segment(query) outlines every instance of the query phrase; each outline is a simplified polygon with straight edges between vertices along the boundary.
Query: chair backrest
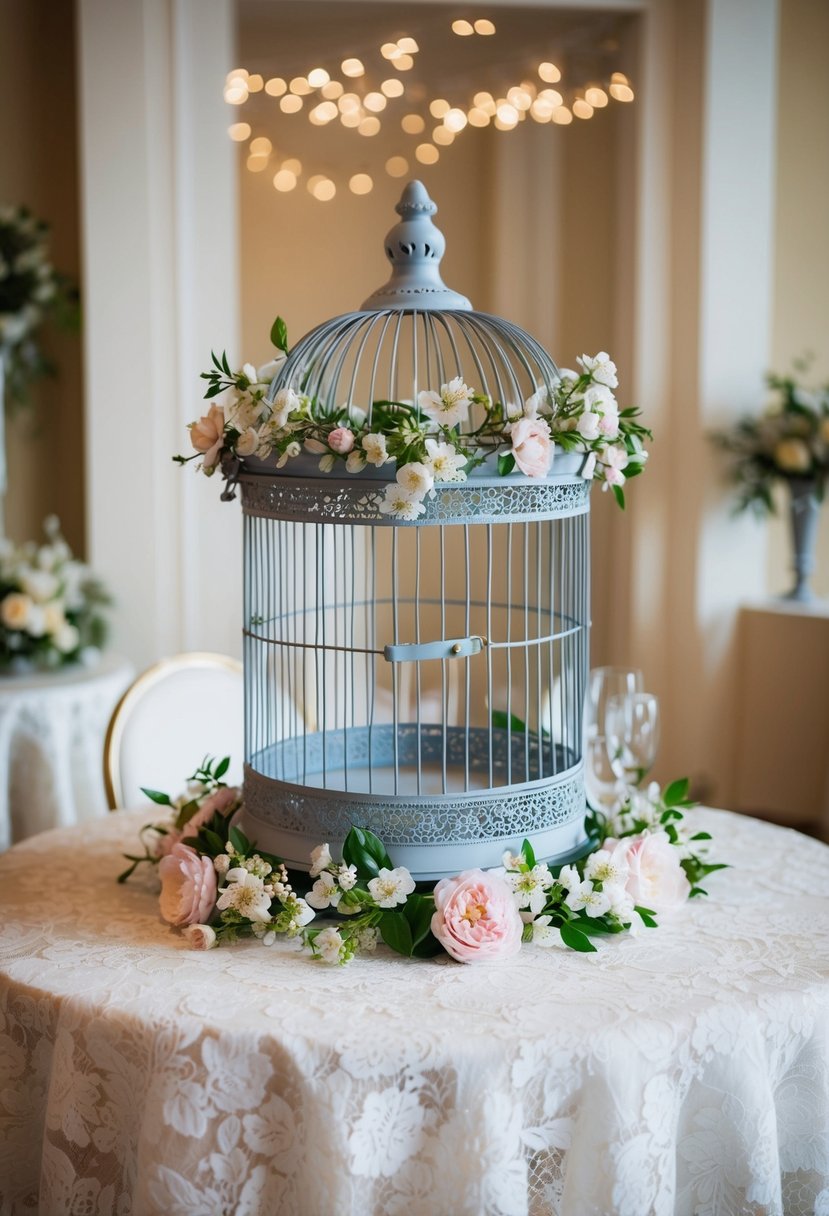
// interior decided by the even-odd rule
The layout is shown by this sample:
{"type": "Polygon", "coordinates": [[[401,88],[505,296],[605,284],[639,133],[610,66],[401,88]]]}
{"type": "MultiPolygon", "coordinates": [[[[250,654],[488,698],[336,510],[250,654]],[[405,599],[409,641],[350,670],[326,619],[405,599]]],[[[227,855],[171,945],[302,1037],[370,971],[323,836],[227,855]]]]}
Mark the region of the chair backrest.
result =
{"type": "Polygon", "coordinates": [[[138,676],[116,706],[108,727],[104,748],[104,778],[109,808],[140,806],[148,801],[141,787],[166,791],[174,798],[184,787],[184,782],[207,755],[218,758],[230,755],[232,764],[224,780],[233,785],[242,780],[244,722],[242,665],[236,660],[220,654],[193,652],[162,660],[138,676]]]}

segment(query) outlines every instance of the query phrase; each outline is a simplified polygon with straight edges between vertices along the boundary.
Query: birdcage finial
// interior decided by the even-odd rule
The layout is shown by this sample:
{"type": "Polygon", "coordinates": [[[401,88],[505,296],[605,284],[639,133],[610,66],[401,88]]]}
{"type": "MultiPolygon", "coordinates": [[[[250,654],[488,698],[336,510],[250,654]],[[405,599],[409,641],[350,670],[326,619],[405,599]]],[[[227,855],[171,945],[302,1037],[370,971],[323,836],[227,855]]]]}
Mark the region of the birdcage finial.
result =
{"type": "Polygon", "coordinates": [[[368,298],[361,307],[365,311],[391,308],[456,310],[471,311],[472,305],[468,299],[446,287],[440,276],[439,264],[445,250],[444,237],[431,218],[437,210],[424,185],[418,180],[408,182],[395,209],[401,218],[385,237],[385,251],[393,269],[388,282],[368,298]]]}

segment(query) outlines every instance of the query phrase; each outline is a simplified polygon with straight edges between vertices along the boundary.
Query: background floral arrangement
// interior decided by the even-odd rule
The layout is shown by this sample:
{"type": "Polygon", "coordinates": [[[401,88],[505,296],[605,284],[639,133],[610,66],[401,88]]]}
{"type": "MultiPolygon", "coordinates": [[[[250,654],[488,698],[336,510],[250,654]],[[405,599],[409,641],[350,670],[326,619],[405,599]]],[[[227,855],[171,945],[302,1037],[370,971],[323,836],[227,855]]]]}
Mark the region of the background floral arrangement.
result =
{"type": "Polygon", "coordinates": [[[48,226],[34,218],[26,209],[7,206],[0,209],[0,356],[3,362],[9,400],[16,403],[25,403],[29,381],[54,371],[53,366],[40,350],[36,338],[37,329],[49,315],[64,324],[73,324],[77,318],[77,292],[68,277],[56,272],[49,260],[47,246],[48,226]]]}
{"type": "Polygon", "coordinates": [[[380,511],[406,521],[422,515],[436,483],[465,481],[468,473],[496,452],[498,472],[505,477],[515,470],[529,477],[546,477],[552,466],[556,448],[584,453],[583,476],[601,481],[624,507],[624,482],[642,471],[647,455],[643,442],[652,433],[636,421],[639,411],[633,407],[620,409],[612,391],[618,384],[616,366],[605,352],[579,358],[580,372],[563,369],[551,386],[542,386],[523,402],[496,402],[478,392],[458,376],[434,389],[420,391],[417,402],[380,400],[372,403],[370,413],[353,402],[331,410],[318,400],[286,387],[278,391],[272,404],[265,399],[271,382],[288,352],[286,324],[277,317],[270,338],[282,357],[258,369],[249,364],[233,373],[226,357],[213,355],[213,367],[201,375],[208,383],[207,400],[226,393],[226,404],[213,403],[206,415],[189,426],[195,456],[173,458],[182,464],[202,456],[200,467],[209,476],[226,459],[275,458],[279,468],[304,451],[319,455],[319,469],[327,474],[342,466],[348,474],[359,474],[366,467],[397,463],[396,481],[388,485],[380,511]]]}
{"type": "MultiPolygon", "coordinates": [[[[738,491],[736,507],[738,511],[752,508],[760,514],[773,513],[775,509],[772,494],[774,483],[779,480],[807,479],[813,481],[817,496],[822,499],[829,470],[829,385],[819,389],[808,389],[793,376],[781,377],[772,373],[767,376],[767,384],[776,397],[760,416],[748,415],[741,417],[732,430],[716,432],[711,438],[731,457],[730,475],[738,491]]],[[[800,360],[795,365],[795,373],[807,373],[809,360],[800,360]]]]}
{"type": "Polygon", "coordinates": [[[185,793],[173,801],[162,791],[144,790],[155,803],[169,808],[169,819],[142,828],[143,854],[127,855],[130,865],[118,879],[123,882],[144,862],[158,866],[161,881],[160,910],[164,920],[182,930],[193,948],[205,949],[251,935],[270,945],[280,936],[296,939],[317,958],[329,963],[346,963],[359,951],[373,950],[379,938],[401,955],[424,958],[446,953],[461,963],[512,956],[528,942],[541,947],[563,946],[582,952],[595,952],[591,938],[656,927],[656,916],[679,908],[690,897],[706,894],[699,882],[724,866],[704,860],[710,834],[688,830],[683,813],[689,808],[687,779],[673,783],[663,792],[654,784],[645,792],[629,788],[619,810],[611,818],[595,813],[588,820],[590,850],[574,863],[555,868],[536,860],[529,840],[517,855],[505,853],[502,867],[491,871],[471,870],[419,890],[407,869],[394,866],[381,841],[370,832],[352,827],[344,843],[341,860],[333,858],[326,843],[311,853],[311,890],[298,894],[282,861],[258,850],[232,822],[241,804],[240,791],[223,783],[230,759],[214,762],[207,758],[191,777],[185,793]],[[327,912],[329,924],[314,924],[317,912],[327,912]]]}
{"type": "Polygon", "coordinates": [[[12,671],[34,667],[52,668],[95,655],[106,639],[107,625],[102,609],[110,603],[109,595],[87,565],[75,559],[61,534],[58,519],[52,515],[43,523],[47,542],[40,546],[30,542],[17,548],[6,539],[0,539],[0,670],[12,671]]]}

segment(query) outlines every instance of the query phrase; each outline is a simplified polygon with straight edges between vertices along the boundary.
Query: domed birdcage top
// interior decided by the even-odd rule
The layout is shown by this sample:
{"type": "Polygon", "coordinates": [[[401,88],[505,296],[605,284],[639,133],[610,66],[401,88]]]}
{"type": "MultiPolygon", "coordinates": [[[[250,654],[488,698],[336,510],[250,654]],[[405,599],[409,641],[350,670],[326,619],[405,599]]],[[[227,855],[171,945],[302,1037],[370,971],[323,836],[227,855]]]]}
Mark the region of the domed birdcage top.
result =
{"type": "MultiPolygon", "coordinates": [[[[321,324],[299,341],[271,386],[269,398],[272,402],[280,389],[289,388],[313,400],[316,413],[332,413],[346,407],[361,419],[367,413],[369,422],[376,403],[400,402],[415,406],[422,391],[437,392],[457,378],[476,393],[513,410],[539,391],[549,390],[558,379],[557,365],[535,339],[516,325],[497,317],[474,311],[469,300],[444,285],[438,269],[446,243],[431,218],[438,209],[420,181],[409,182],[396,208],[401,218],[385,237],[384,248],[393,270],[387,283],[368,297],[359,311],[341,315],[321,324]]],[[[474,433],[484,414],[473,406],[460,428],[461,433],[474,433]]]]}

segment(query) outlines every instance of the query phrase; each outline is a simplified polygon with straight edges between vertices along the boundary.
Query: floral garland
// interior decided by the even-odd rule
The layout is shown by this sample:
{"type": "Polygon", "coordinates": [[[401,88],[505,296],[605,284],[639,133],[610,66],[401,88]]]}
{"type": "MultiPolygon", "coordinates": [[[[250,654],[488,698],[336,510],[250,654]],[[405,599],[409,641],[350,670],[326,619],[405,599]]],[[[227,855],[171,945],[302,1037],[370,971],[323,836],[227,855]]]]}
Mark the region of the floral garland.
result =
{"type": "Polygon", "coordinates": [[[595,952],[591,938],[656,927],[656,915],[676,909],[690,897],[707,894],[699,882],[724,866],[704,860],[710,834],[687,832],[683,812],[690,807],[687,779],[674,782],[663,792],[654,784],[645,792],[630,787],[619,810],[607,817],[595,812],[589,816],[590,850],[577,861],[556,868],[536,860],[530,841],[524,840],[520,854],[505,853],[502,868],[490,871],[472,870],[438,882],[432,891],[418,889],[407,868],[395,867],[379,838],[355,826],[348,834],[338,861],[323,843],[311,853],[310,889],[298,895],[282,860],[259,850],[232,822],[241,805],[240,791],[222,782],[230,763],[227,757],[217,762],[206,759],[189,780],[186,792],[173,801],[164,792],[143,790],[152,801],[170,809],[169,819],[142,828],[143,854],[126,855],[130,864],[117,881],[125,882],[142,862],[157,865],[161,880],[160,909],[163,920],[183,931],[191,948],[206,949],[250,935],[270,946],[278,936],[296,939],[316,958],[332,964],[345,964],[359,952],[373,950],[379,939],[402,956],[426,958],[445,953],[463,963],[513,955],[526,944],[595,952]],[[314,924],[318,911],[338,916],[334,923],[314,924]]]}
{"type": "MultiPolygon", "coordinates": [[[[767,376],[767,384],[778,397],[760,416],[748,415],[741,417],[730,431],[714,432],[712,440],[732,457],[730,475],[738,491],[736,511],[752,508],[760,515],[775,513],[772,491],[776,480],[813,479],[818,499],[823,497],[829,472],[829,385],[814,390],[798,383],[794,376],[781,377],[772,373],[767,376]]],[[[795,365],[796,372],[806,372],[809,360],[800,360],[795,365]]]]}
{"type": "Polygon", "coordinates": [[[35,378],[54,371],[53,366],[40,350],[35,339],[37,329],[50,313],[60,322],[71,325],[77,319],[77,291],[66,276],[57,273],[49,261],[47,245],[48,226],[35,218],[24,208],[0,207],[0,356],[3,360],[9,399],[20,404],[25,403],[28,383],[35,378]]]}
{"type": "Polygon", "coordinates": [[[414,520],[426,511],[424,500],[434,494],[435,483],[461,482],[492,453],[498,453],[497,468],[502,477],[516,470],[529,477],[546,477],[553,464],[556,449],[584,453],[583,477],[600,481],[624,508],[624,483],[641,472],[648,455],[643,443],[652,433],[636,421],[640,411],[634,407],[620,409],[612,390],[618,386],[617,368],[606,352],[578,358],[579,372],[562,369],[553,383],[539,387],[523,402],[498,402],[470,387],[458,375],[434,390],[419,391],[417,402],[383,400],[373,401],[370,414],[353,402],[331,410],[318,400],[287,387],[279,389],[271,405],[266,399],[270,384],[288,353],[286,323],[277,317],[270,338],[283,356],[258,369],[246,363],[240,371],[232,372],[226,354],[212,357],[214,367],[201,375],[208,383],[207,400],[227,393],[225,405],[213,403],[205,416],[188,426],[195,455],[173,457],[181,465],[201,456],[200,470],[210,476],[224,459],[275,458],[278,469],[305,451],[319,456],[319,471],[330,474],[342,464],[349,475],[397,462],[396,482],[387,485],[380,510],[394,519],[414,520]],[[465,432],[475,409],[478,426],[465,432]]]}
{"type": "Polygon", "coordinates": [[[100,610],[111,602],[109,595],[88,566],[74,558],[61,533],[58,518],[50,515],[43,524],[47,542],[40,546],[30,542],[17,548],[8,539],[0,539],[0,671],[23,671],[33,668],[54,668],[68,663],[94,660],[106,639],[108,625],[100,610]]]}

